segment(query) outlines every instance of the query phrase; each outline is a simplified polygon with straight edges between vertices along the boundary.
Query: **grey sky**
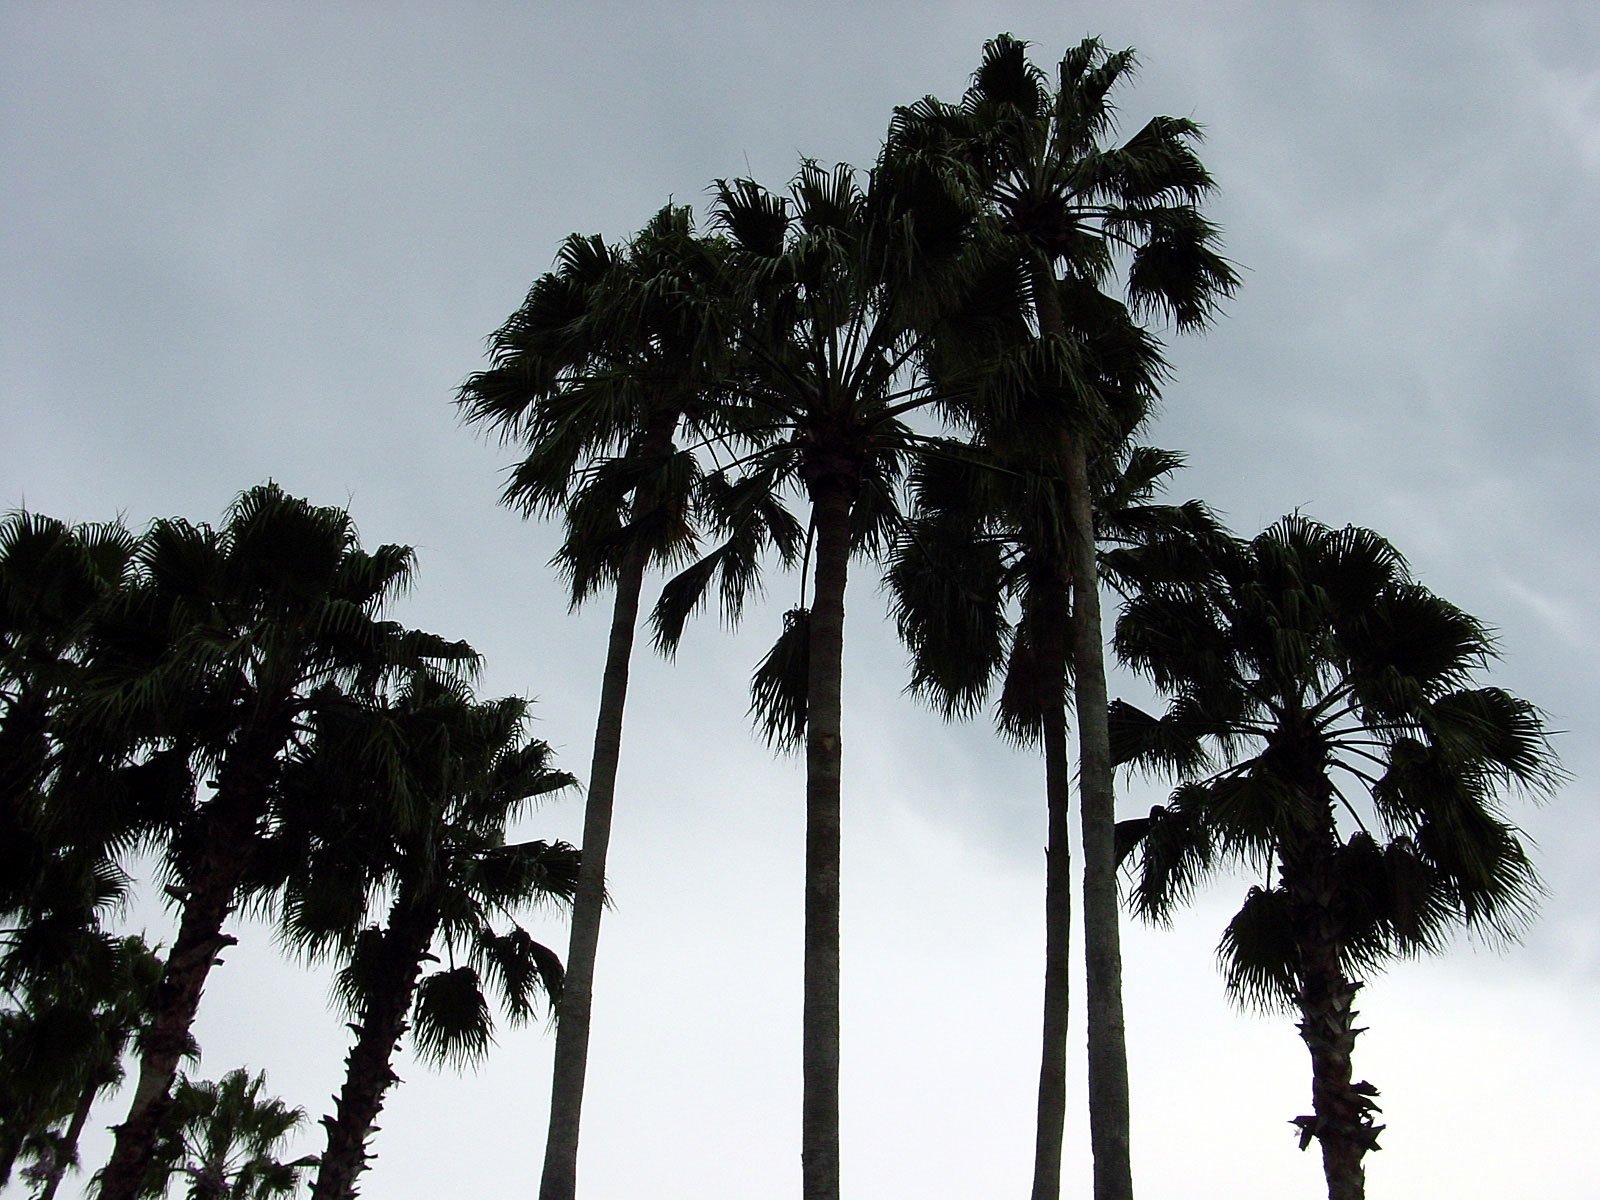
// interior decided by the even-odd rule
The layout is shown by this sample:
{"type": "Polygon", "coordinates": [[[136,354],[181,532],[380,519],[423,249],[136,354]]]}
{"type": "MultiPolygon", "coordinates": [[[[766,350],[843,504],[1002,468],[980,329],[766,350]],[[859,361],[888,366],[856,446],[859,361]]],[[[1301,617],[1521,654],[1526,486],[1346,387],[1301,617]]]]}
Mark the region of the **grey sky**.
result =
{"type": "MultiPolygon", "coordinates": [[[[1364,991],[1357,1071],[1381,1087],[1390,1130],[1369,1171],[1373,1197],[1588,1196],[1590,1124],[1600,1105],[1600,911],[1593,884],[1599,747],[1587,703],[1595,680],[1600,343],[1600,13],[1590,4],[1150,3],[1088,15],[1045,3],[952,4],[102,5],[12,2],[0,14],[0,499],[73,520],[218,517],[233,494],[268,477],[319,503],[349,503],[365,539],[418,545],[422,574],[403,618],[470,641],[488,656],[485,694],[529,693],[565,768],[586,770],[604,614],[569,615],[544,566],[555,540],[494,505],[510,452],[458,426],[449,398],[569,231],[627,236],[670,197],[700,206],[712,178],[747,173],[780,185],[802,155],[868,162],[895,103],[960,94],[985,38],[1006,30],[1034,41],[1041,64],[1089,32],[1140,50],[1143,73],[1120,97],[1130,128],[1158,111],[1199,119],[1220,190],[1213,208],[1245,286],[1211,333],[1170,343],[1176,378],[1150,439],[1191,455],[1176,492],[1207,498],[1247,534],[1296,507],[1325,522],[1371,524],[1400,546],[1426,584],[1499,628],[1506,659],[1495,679],[1547,708],[1573,781],[1547,808],[1524,813],[1552,894],[1524,947],[1399,965],[1364,991]]],[[[798,1196],[801,771],[747,734],[745,682],[798,586],[778,576],[736,637],[702,621],[672,667],[640,655],[625,747],[581,1173],[591,1198],[798,1196]]],[[[899,696],[904,667],[868,570],[849,593],[845,757],[845,1188],[863,1197],[1019,1194],[1028,1174],[1042,930],[1042,771],[976,727],[947,727],[899,696]]],[[[1286,1123],[1308,1103],[1307,1065],[1291,1021],[1229,1010],[1211,950],[1246,885],[1220,882],[1170,930],[1126,933],[1137,1178],[1146,1197],[1316,1197],[1322,1179],[1286,1123]]],[[[532,1193],[542,1137],[551,1039],[532,1028],[510,1033],[482,1072],[461,1078],[409,1065],[385,1115],[367,1196],[532,1193]]],[[[208,1075],[247,1062],[315,1118],[339,1081],[345,1030],[325,1007],[323,978],[285,966],[257,930],[212,978],[200,1025],[208,1075]]],[[[529,820],[530,832],[577,837],[576,797],[529,820]]],[[[1071,1125],[1071,1177],[1086,1179],[1086,1121],[1071,1125]]],[[[1137,813],[1160,793],[1135,781],[1123,803],[1137,813]]]]}

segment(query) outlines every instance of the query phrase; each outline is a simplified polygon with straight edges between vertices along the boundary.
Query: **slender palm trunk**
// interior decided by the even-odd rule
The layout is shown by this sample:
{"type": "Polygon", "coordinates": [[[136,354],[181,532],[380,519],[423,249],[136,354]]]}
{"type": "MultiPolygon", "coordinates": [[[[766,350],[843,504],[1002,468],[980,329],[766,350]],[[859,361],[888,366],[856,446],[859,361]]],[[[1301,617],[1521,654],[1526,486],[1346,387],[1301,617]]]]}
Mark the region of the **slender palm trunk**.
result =
{"type": "Polygon", "coordinates": [[[848,568],[850,521],[856,483],[851,475],[830,472],[809,480],[816,534],[816,564],[807,679],[805,929],[804,933],[802,1063],[802,1164],[804,1200],[840,1200],[839,1064],[840,1060],[840,947],[841,705],[844,604],[848,568]]]}
{"type": "Polygon", "coordinates": [[[539,1182],[539,1200],[574,1200],[578,1191],[578,1134],[584,1102],[584,1079],[589,1068],[589,1020],[594,1004],[595,959],[600,948],[600,919],[605,909],[605,854],[611,844],[611,813],[616,792],[616,769],[622,756],[622,711],[627,703],[627,670],[634,651],[634,627],[638,620],[638,595],[645,585],[645,550],[631,550],[618,572],[616,599],[611,607],[611,639],[606,645],[605,674],[600,681],[600,716],[595,724],[594,757],[589,767],[589,794],[584,805],[584,840],[578,868],[578,887],[573,895],[573,922],[555,1034],[555,1068],[550,1079],[550,1126],[544,1146],[544,1175],[539,1182]]]}
{"type": "Polygon", "coordinates": [[[60,1147],[53,1159],[43,1181],[43,1185],[35,1200],[53,1200],[69,1166],[77,1160],[77,1152],[81,1137],[96,1098],[101,1090],[112,1082],[112,1076],[97,1074],[83,1089],[68,1125],[61,1137],[60,1147]]]}
{"type": "Polygon", "coordinates": [[[593,981],[605,894],[605,875],[630,663],[646,558],[643,549],[630,552],[619,571],[603,678],[585,814],[580,865],[573,903],[568,957],[558,1013],[548,1132],[539,1200],[574,1200],[581,1116],[590,1032],[593,981]]]}
{"type": "Polygon", "coordinates": [[[1075,699],[1079,753],[1080,811],[1084,865],[1084,912],[1091,1142],[1094,1156],[1094,1200],[1132,1200],[1130,1103],[1122,990],[1119,895],[1116,873],[1114,785],[1108,726],[1109,709],[1093,527],[1086,460],[1080,445],[1070,457],[1069,478],[1074,524],[1087,535],[1075,538],[1073,608],[1075,699]]]}
{"type": "Polygon", "coordinates": [[[322,1118],[328,1137],[312,1193],[312,1200],[354,1200],[358,1177],[369,1159],[365,1145],[381,1112],[386,1091],[397,1079],[390,1063],[405,1030],[421,969],[422,958],[437,926],[437,910],[418,905],[414,898],[403,894],[396,899],[385,935],[377,987],[364,998],[355,1027],[357,1038],[348,1055],[346,1076],[332,1116],[322,1118]]]}
{"type": "Polygon", "coordinates": [[[1067,727],[1065,709],[1065,666],[1067,651],[1067,591],[1063,580],[1035,613],[1037,655],[1042,696],[1047,808],[1047,842],[1045,924],[1046,940],[1041,1057],[1036,1122],[1036,1140],[1032,1200],[1056,1200],[1060,1193],[1063,1136],[1066,1115],[1070,982],[1070,937],[1072,892],[1069,837],[1071,784],[1067,752],[1067,727]]]}
{"type": "MultiPolygon", "coordinates": [[[[1116,872],[1113,767],[1109,748],[1108,705],[1092,498],[1086,451],[1081,438],[1063,434],[1062,455],[1072,528],[1071,552],[1074,703],[1078,734],[1080,809],[1084,863],[1083,921],[1086,958],[1086,1006],[1088,1030],[1088,1092],[1095,1200],[1132,1200],[1130,1130],[1131,1120],[1122,993],[1119,898],[1116,872]]],[[[1065,335],[1066,328],[1053,273],[1042,263],[1035,266],[1034,290],[1041,330],[1045,335],[1065,335]]]]}
{"type": "Polygon", "coordinates": [[[232,911],[255,844],[257,825],[266,809],[268,781],[277,750],[287,738],[275,730],[258,726],[244,733],[220,773],[217,794],[209,804],[195,844],[194,864],[178,930],[158,985],[150,1023],[141,1038],[138,1078],[127,1118],[115,1128],[114,1151],[103,1173],[99,1200],[135,1200],[145,1181],[162,1118],[171,1103],[171,1090],[180,1060],[187,1049],[204,986],[219,952],[237,940],[221,931],[232,911]]]}
{"type": "MultiPolygon", "coordinates": [[[[572,909],[569,947],[558,1014],[551,1091],[551,1101],[539,1200],[575,1200],[581,1119],[591,1024],[593,983],[605,897],[605,879],[631,658],[643,583],[649,556],[645,546],[630,548],[619,566],[586,799],[580,862],[572,909]]],[[[630,452],[647,455],[669,451],[680,414],[670,410],[656,415],[630,452]]]]}

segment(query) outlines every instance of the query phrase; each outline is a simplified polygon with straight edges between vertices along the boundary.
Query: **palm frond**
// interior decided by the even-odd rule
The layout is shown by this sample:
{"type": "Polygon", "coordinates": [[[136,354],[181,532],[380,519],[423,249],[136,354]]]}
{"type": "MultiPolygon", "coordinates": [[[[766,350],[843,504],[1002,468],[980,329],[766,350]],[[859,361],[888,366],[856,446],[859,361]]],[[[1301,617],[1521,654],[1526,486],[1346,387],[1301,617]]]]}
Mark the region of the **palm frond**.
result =
{"type": "Polygon", "coordinates": [[[458,1069],[471,1065],[483,1057],[494,1040],[492,1018],[482,990],[479,974],[471,965],[427,974],[419,983],[413,1014],[414,1041],[418,1054],[426,1060],[458,1069]]]}
{"type": "Polygon", "coordinates": [[[810,638],[810,614],[808,609],[798,608],[785,612],[783,629],[772,648],[757,667],[752,677],[750,713],[768,745],[782,751],[797,750],[804,740],[806,727],[810,638]]]}
{"type": "Polygon", "coordinates": [[[473,947],[473,961],[494,984],[512,1025],[525,1023],[534,1013],[536,996],[542,992],[553,1013],[560,998],[564,970],[559,958],[553,951],[537,942],[521,926],[513,926],[507,933],[499,934],[486,930],[481,932],[473,947]]]}

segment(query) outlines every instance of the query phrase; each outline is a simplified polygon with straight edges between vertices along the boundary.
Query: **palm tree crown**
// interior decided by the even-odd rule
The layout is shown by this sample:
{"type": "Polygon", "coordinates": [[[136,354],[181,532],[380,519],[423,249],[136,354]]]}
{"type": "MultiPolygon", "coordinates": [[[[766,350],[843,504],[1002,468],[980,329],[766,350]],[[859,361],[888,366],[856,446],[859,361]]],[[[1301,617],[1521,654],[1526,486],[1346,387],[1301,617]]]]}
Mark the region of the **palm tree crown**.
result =
{"type": "Polygon", "coordinates": [[[965,175],[968,186],[987,197],[999,222],[997,233],[1067,276],[1101,285],[1119,262],[1125,264],[1127,293],[1132,310],[1169,316],[1180,330],[1203,327],[1238,283],[1234,270],[1216,251],[1218,232],[1196,207],[1216,186],[1193,150],[1202,130],[1192,120],[1157,115],[1119,146],[1105,144],[1117,121],[1111,95],[1136,69],[1134,50],[1109,51],[1098,39],[1088,38],[1061,57],[1053,80],[1027,59],[1028,43],[1002,34],[985,44],[981,63],[960,103],[950,104],[931,97],[897,110],[890,133],[891,149],[900,154],[931,155],[965,175]]]}
{"type": "Polygon", "coordinates": [[[316,1161],[308,1157],[285,1163],[278,1158],[286,1143],[305,1123],[305,1112],[263,1093],[265,1072],[252,1075],[243,1068],[228,1072],[218,1081],[180,1079],[165,1123],[153,1170],[140,1196],[155,1200],[168,1195],[172,1181],[184,1180],[186,1200],[267,1200],[294,1195],[303,1171],[316,1161]]]}

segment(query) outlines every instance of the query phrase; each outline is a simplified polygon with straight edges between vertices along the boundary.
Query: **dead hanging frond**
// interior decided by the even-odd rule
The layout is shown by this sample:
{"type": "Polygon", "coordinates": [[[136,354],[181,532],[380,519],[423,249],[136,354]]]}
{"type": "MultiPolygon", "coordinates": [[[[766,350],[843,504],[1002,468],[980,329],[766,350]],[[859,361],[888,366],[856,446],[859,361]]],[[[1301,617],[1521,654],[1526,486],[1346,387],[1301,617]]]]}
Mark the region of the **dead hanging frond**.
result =
{"type": "Polygon", "coordinates": [[[785,612],[783,630],[772,648],[757,667],[752,677],[750,713],[768,745],[786,753],[798,749],[805,738],[808,707],[808,681],[810,646],[810,611],[803,607],[785,612]]]}

